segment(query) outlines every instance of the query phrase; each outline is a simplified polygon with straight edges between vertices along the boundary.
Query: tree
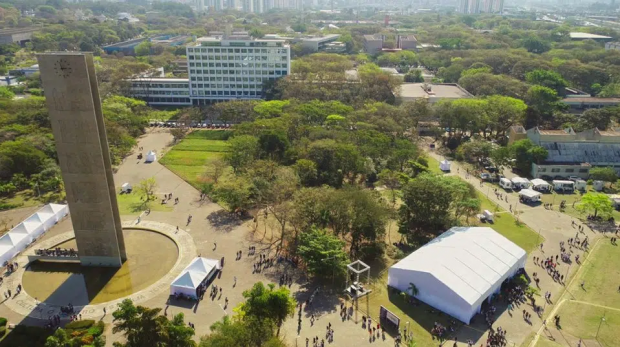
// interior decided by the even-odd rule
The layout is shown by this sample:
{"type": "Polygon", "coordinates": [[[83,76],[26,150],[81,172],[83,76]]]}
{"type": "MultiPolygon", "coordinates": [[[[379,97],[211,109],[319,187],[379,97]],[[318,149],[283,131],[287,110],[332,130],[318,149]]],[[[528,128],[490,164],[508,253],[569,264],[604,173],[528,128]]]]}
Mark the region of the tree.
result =
{"type": "Polygon", "coordinates": [[[305,264],[308,271],[312,276],[322,279],[326,279],[334,276],[338,277],[342,276],[346,273],[346,269],[349,259],[344,249],[345,243],[336,236],[329,233],[325,229],[313,228],[311,230],[300,235],[299,245],[297,250],[298,254],[305,264]]]}
{"type": "Polygon", "coordinates": [[[242,175],[232,175],[218,181],[214,188],[212,195],[218,202],[223,202],[230,212],[244,212],[250,209],[254,205],[255,192],[255,188],[251,181],[246,177],[242,175]]]}
{"type": "Polygon", "coordinates": [[[437,176],[428,173],[420,175],[403,186],[402,193],[403,203],[399,210],[399,232],[412,241],[421,233],[438,234],[451,224],[457,203],[467,198],[473,198],[471,189],[468,184],[457,178],[448,176],[437,176]]]}
{"type": "Polygon", "coordinates": [[[550,88],[556,91],[558,95],[562,96],[566,94],[565,88],[566,88],[568,84],[561,75],[556,72],[542,69],[538,69],[530,72],[526,73],[525,77],[527,82],[531,84],[539,85],[550,88]]]}
{"type": "Polygon", "coordinates": [[[501,95],[519,99],[523,99],[528,89],[528,85],[521,81],[511,77],[503,75],[495,75],[488,73],[477,73],[477,74],[465,76],[459,79],[458,78],[458,83],[469,92],[477,96],[482,96],[501,95]]]}
{"type": "Polygon", "coordinates": [[[493,146],[490,142],[486,141],[471,141],[461,144],[457,149],[457,155],[463,160],[467,161],[471,163],[480,163],[482,159],[488,158],[492,152],[493,146]]]}
{"type": "Polygon", "coordinates": [[[137,56],[147,56],[151,54],[152,43],[147,40],[140,43],[136,46],[134,47],[134,51],[136,55],[137,56]]]}
{"type": "Polygon", "coordinates": [[[229,140],[230,147],[230,151],[225,154],[224,159],[232,166],[235,173],[242,171],[254,161],[258,155],[259,145],[258,140],[256,137],[249,135],[242,135],[240,136],[236,136],[229,140]]]}
{"type": "Polygon", "coordinates": [[[296,301],[292,297],[289,289],[285,286],[275,289],[275,284],[271,283],[267,287],[261,282],[257,282],[251,289],[243,292],[243,297],[247,300],[240,304],[238,308],[243,317],[253,317],[259,320],[266,319],[271,320],[276,323],[278,330],[276,335],[279,335],[280,327],[287,317],[294,314],[296,305],[296,301]]]}
{"type": "Polygon", "coordinates": [[[522,100],[510,97],[497,95],[486,97],[487,104],[486,109],[486,113],[488,117],[489,125],[496,133],[498,138],[503,138],[510,127],[523,121],[527,109],[527,105],[522,100]]]}
{"type": "Polygon", "coordinates": [[[404,77],[404,81],[408,83],[419,83],[424,82],[424,78],[423,78],[421,70],[417,69],[413,69],[408,72],[404,77]]]}
{"type": "Polygon", "coordinates": [[[303,186],[311,186],[315,184],[317,177],[317,166],[315,162],[311,160],[305,159],[299,159],[293,166],[293,168],[299,177],[300,181],[303,186]]]}
{"type": "Polygon", "coordinates": [[[601,109],[589,109],[585,111],[582,115],[578,117],[578,127],[584,130],[588,129],[597,128],[600,130],[604,130],[608,129],[613,119],[617,119],[620,115],[620,108],[616,107],[606,107],[601,109]]]}
{"type": "Polygon", "coordinates": [[[155,177],[151,177],[151,178],[144,179],[140,181],[136,190],[143,196],[144,196],[145,204],[149,204],[148,203],[152,198],[154,198],[154,192],[157,186],[157,183],[155,177]]]}
{"type": "Polygon", "coordinates": [[[531,87],[527,92],[525,99],[528,108],[526,112],[525,127],[528,129],[533,127],[551,123],[554,111],[561,110],[565,108],[560,102],[560,98],[555,90],[547,87],[535,85],[531,87]]]}
{"type": "Polygon", "coordinates": [[[380,172],[378,176],[379,180],[378,183],[387,187],[390,191],[392,205],[394,206],[396,202],[397,195],[396,191],[401,185],[400,177],[399,173],[388,169],[385,169],[380,172]]]}
{"type": "Polygon", "coordinates": [[[547,158],[548,152],[543,147],[535,145],[530,139],[523,139],[513,143],[510,147],[511,157],[515,159],[515,167],[524,175],[531,172],[531,166],[533,162],[539,164],[547,158]]]}
{"type": "Polygon", "coordinates": [[[595,167],[590,169],[589,173],[590,175],[590,179],[594,180],[598,180],[611,183],[612,186],[618,180],[618,176],[616,170],[612,167],[595,167]]]}
{"type": "Polygon", "coordinates": [[[541,54],[549,50],[551,47],[550,43],[544,40],[539,37],[534,35],[530,35],[530,36],[526,38],[521,41],[521,45],[528,50],[528,52],[541,54]]]}
{"type": "Polygon", "coordinates": [[[602,193],[589,192],[584,195],[583,196],[580,202],[575,208],[581,213],[586,213],[591,214],[595,217],[599,216],[603,218],[607,218],[611,216],[613,211],[613,204],[610,198],[606,194],[602,193]]]}
{"type": "Polygon", "coordinates": [[[260,347],[285,347],[286,345],[278,338],[274,336],[275,325],[273,321],[269,319],[260,319],[250,316],[246,316],[241,319],[231,319],[230,316],[225,316],[219,321],[210,326],[211,334],[202,337],[199,346],[202,347],[222,347],[237,346],[260,347]]]}
{"type": "Polygon", "coordinates": [[[207,161],[208,170],[203,175],[210,180],[213,184],[217,184],[221,176],[227,171],[228,165],[225,161],[219,158],[207,161]]]}

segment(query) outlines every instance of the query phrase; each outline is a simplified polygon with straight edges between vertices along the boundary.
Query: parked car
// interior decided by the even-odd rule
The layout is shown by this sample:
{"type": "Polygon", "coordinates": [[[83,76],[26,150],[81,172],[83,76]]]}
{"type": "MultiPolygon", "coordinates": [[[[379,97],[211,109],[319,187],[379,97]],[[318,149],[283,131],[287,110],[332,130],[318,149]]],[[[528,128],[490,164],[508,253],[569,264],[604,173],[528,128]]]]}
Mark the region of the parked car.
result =
{"type": "Polygon", "coordinates": [[[565,180],[565,177],[558,175],[557,175],[553,177],[553,180],[565,180]]]}
{"type": "Polygon", "coordinates": [[[546,181],[551,181],[554,179],[550,176],[546,175],[542,175],[541,178],[542,179],[546,181]]]}
{"type": "Polygon", "coordinates": [[[486,181],[489,180],[490,180],[491,176],[489,173],[481,173],[480,176],[481,179],[486,181]]]}

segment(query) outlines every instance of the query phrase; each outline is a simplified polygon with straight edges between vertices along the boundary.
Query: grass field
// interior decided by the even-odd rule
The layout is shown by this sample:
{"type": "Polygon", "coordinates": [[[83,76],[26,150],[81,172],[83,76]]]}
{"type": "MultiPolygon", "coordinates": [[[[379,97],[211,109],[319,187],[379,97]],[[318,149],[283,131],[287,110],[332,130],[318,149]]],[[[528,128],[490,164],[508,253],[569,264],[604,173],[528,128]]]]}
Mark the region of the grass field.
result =
{"type": "MultiPolygon", "coordinates": [[[[399,295],[390,291],[389,293],[386,285],[388,273],[386,270],[381,277],[377,278],[372,289],[373,291],[369,296],[371,318],[372,317],[376,319],[381,306],[385,307],[401,319],[400,325],[401,330],[408,325],[408,331],[412,331],[417,347],[436,347],[440,342],[432,336],[430,332],[435,322],[438,322],[445,326],[450,326],[450,321],[455,320],[447,315],[439,312],[431,307],[422,303],[418,307],[407,302],[399,295]],[[436,313],[429,312],[432,308],[436,313]]],[[[359,307],[361,311],[366,312],[366,298],[359,299],[359,307]]]]}
{"type": "Polygon", "coordinates": [[[563,347],[563,345],[559,343],[549,340],[543,336],[541,336],[537,342],[535,346],[538,347],[563,347]]]}
{"type": "Polygon", "coordinates": [[[187,137],[177,144],[160,159],[160,163],[164,165],[196,188],[200,187],[204,173],[208,171],[210,162],[216,159],[222,158],[225,152],[229,151],[227,140],[233,132],[226,130],[198,130],[189,134],[187,137]]]}
{"type": "Polygon", "coordinates": [[[152,201],[146,206],[145,206],[138,193],[134,192],[129,194],[121,194],[117,195],[117,199],[119,208],[120,215],[137,215],[148,208],[149,208],[153,211],[171,211],[173,207],[166,205],[162,205],[157,201],[152,201]]]}
{"type": "Polygon", "coordinates": [[[574,280],[569,290],[576,300],[584,301],[604,306],[620,309],[620,292],[618,292],[620,284],[620,246],[613,246],[608,239],[602,239],[595,247],[588,259],[582,266],[575,281],[574,280]],[[581,281],[585,281],[585,291],[581,287],[581,281]]]}
{"type": "MultiPolygon", "coordinates": [[[[604,308],[572,302],[565,302],[562,306],[558,313],[561,318],[560,324],[562,333],[571,335],[578,339],[589,340],[597,340],[601,346],[606,347],[618,346],[620,339],[620,311],[610,310],[604,308]]],[[[590,343],[585,346],[597,345],[590,343]]]]}
{"type": "Polygon", "coordinates": [[[495,212],[497,205],[490,200],[482,193],[478,191],[478,197],[481,202],[481,210],[488,210],[495,213],[494,218],[494,223],[490,224],[477,222],[478,225],[483,226],[489,226],[522,248],[528,253],[532,250],[536,248],[537,245],[544,241],[543,237],[539,235],[523,223],[519,224],[513,215],[500,207],[499,211],[495,212]]]}

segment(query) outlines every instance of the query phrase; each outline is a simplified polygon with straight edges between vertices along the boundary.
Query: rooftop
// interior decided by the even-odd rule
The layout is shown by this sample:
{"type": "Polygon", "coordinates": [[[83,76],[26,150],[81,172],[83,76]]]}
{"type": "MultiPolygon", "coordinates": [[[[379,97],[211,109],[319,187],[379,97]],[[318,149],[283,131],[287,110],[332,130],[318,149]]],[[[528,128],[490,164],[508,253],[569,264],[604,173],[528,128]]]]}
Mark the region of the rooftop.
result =
{"type": "Polygon", "coordinates": [[[457,84],[436,84],[414,83],[403,83],[401,86],[400,96],[403,98],[468,98],[473,96],[457,84]],[[425,85],[430,86],[429,90],[424,89],[425,85]]]}
{"type": "Polygon", "coordinates": [[[453,291],[457,295],[470,304],[483,300],[488,296],[487,292],[512,268],[526,257],[526,252],[515,244],[489,227],[453,227],[403,259],[391,267],[407,270],[415,270],[429,273],[453,291]]]}
{"type": "Polygon", "coordinates": [[[338,34],[331,34],[327,35],[318,37],[302,37],[301,40],[304,41],[315,41],[319,42],[327,40],[336,39],[340,37],[342,35],[338,34]]]}
{"type": "Polygon", "coordinates": [[[620,103],[620,98],[612,98],[590,97],[570,97],[562,100],[562,102],[567,103],[606,103],[615,104],[620,103]]]}
{"type": "Polygon", "coordinates": [[[571,39],[612,39],[612,37],[594,34],[587,33],[581,32],[570,32],[570,35],[569,33],[571,39]]]}

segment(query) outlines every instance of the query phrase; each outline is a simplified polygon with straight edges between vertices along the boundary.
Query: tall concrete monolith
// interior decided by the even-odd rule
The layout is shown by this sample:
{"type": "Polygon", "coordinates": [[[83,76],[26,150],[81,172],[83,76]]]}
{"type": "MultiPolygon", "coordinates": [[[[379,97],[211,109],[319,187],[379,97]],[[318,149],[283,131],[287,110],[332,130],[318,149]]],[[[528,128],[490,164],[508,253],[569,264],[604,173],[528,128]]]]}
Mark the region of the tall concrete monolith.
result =
{"type": "Polygon", "coordinates": [[[62,53],[43,53],[37,56],[57,152],[67,197],[68,205],[77,243],[78,253],[82,265],[93,266],[121,266],[126,257],[125,247],[113,178],[112,168],[92,54],[86,53],[62,53]]]}

